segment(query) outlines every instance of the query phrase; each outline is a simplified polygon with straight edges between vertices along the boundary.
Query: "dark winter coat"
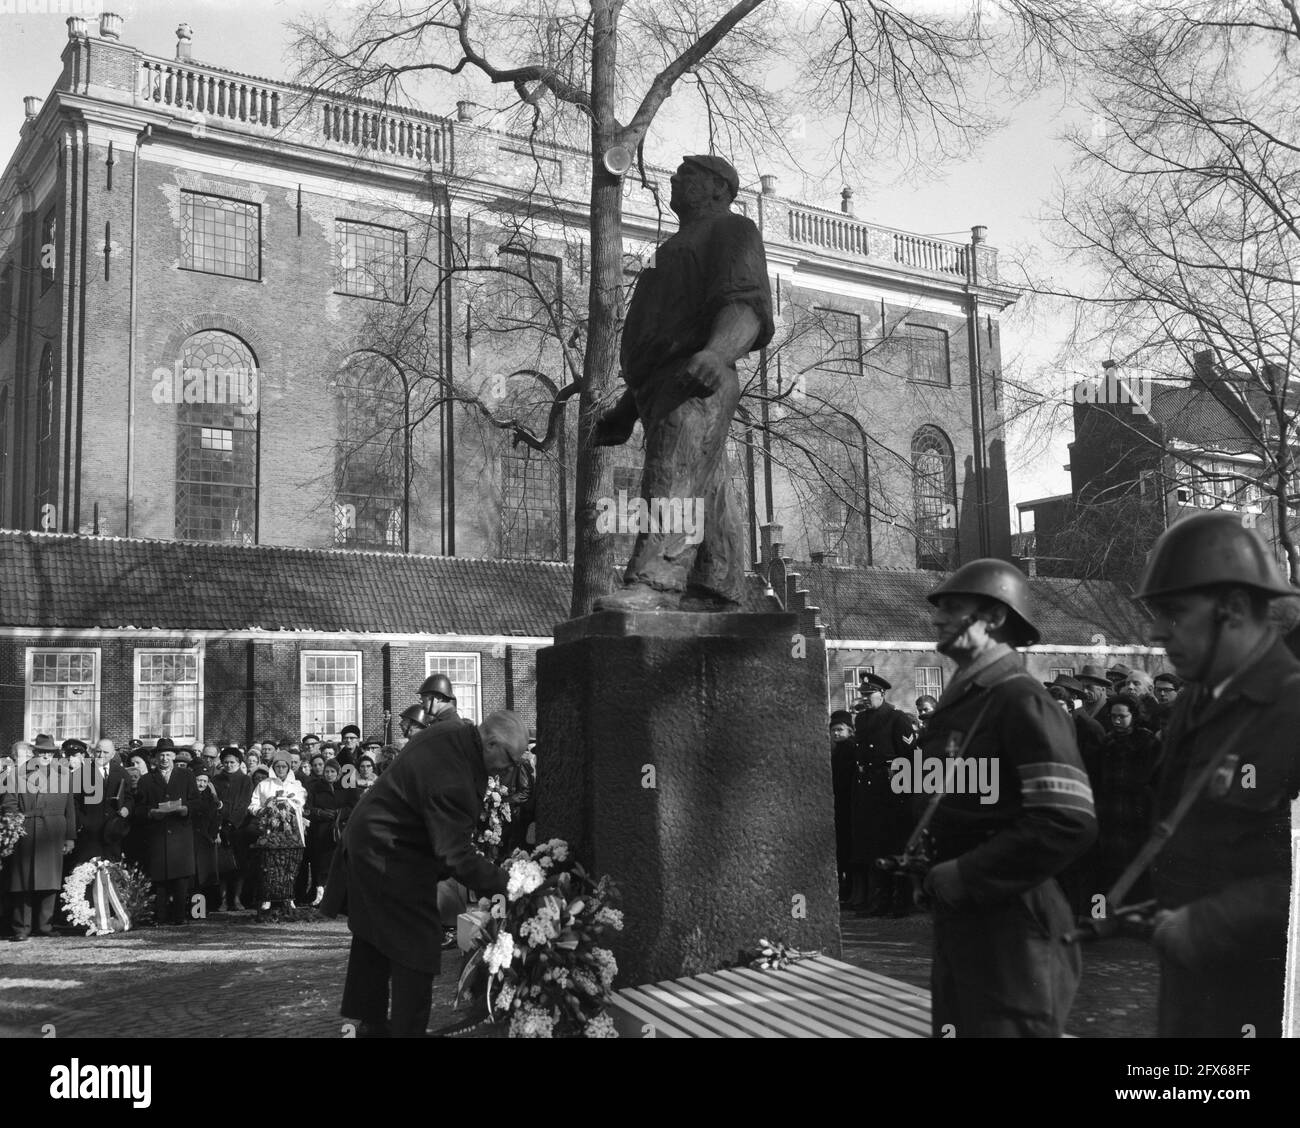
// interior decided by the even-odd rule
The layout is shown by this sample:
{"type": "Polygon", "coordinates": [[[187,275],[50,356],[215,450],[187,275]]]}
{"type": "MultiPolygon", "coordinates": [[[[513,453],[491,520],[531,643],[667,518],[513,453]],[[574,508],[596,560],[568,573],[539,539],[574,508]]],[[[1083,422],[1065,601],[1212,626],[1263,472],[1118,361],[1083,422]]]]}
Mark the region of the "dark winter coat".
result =
{"type": "Polygon", "coordinates": [[[104,840],[104,829],[109,817],[132,805],[128,794],[125,771],[115,759],[109,761],[107,774],[102,773],[92,759],[85,770],[91,785],[90,794],[79,793],[76,797],[78,828],[76,845],[68,862],[73,867],[99,857],[116,861],[122,857],[122,841],[111,843],[104,840]],[[98,789],[99,801],[94,801],[98,789]]]}
{"type": "Polygon", "coordinates": [[[1179,697],[1167,729],[1157,773],[1154,817],[1167,819],[1189,781],[1225,748],[1232,757],[1195,801],[1152,867],[1152,885],[1162,908],[1188,907],[1191,967],[1162,959],[1159,1036],[1242,1037],[1246,1025],[1258,1036],[1281,1034],[1291,873],[1291,806],[1300,789],[1300,663],[1280,639],[1198,712],[1196,686],[1191,684],[1179,697]]]}
{"type": "Polygon", "coordinates": [[[901,852],[913,826],[909,796],[891,787],[891,764],[899,757],[910,759],[916,747],[917,729],[915,718],[885,701],[878,709],[860,712],[855,720],[856,756],[851,791],[851,860],[858,865],[873,865],[878,857],[901,852]]]}
{"type": "Polygon", "coordinates": [[[59,767],[56,761],[48,772],[32,767],[25,772],[24,787],[5,793],[0,801],[0,811],[22,813],[27,833],[18,842],[12,855],[4,864],[7,868],[7,888],[10,893],[59,890],[63,884],[64,844],[73,842],[76,834],[76,810],[74,794],[66,777],[59,783],[59,767]]]}
{"type": "Polygon", "coordinates": [[[192,772],[177,764],[173,769],[169,780],[164,780],[160,770],[153,770],[138,783],[135,818],[147,841],[147,871],[151,881],[160,882],[195,876],[194,808],[199,795],[192,772]],[[189,809],[186,815],[172,813],[159,820],[150,819],[148,814],[165,801],[178,799],[189,809]]]}
{"type": "Polygon", "coordinates": [[[350,818],[332,868],[322,908],[328,915],[346,911],[350,930],[380,950],[390,961],[433,974],[440,970],[442,927],[438,906],[438,881],[449,876],[485,895],[506,890],[506,874],[480,854],[473,843],[487,778],[480,735],[474,727],[443,725],[420,733],[407,744],[396,762],[360,800],[350,818]]]}

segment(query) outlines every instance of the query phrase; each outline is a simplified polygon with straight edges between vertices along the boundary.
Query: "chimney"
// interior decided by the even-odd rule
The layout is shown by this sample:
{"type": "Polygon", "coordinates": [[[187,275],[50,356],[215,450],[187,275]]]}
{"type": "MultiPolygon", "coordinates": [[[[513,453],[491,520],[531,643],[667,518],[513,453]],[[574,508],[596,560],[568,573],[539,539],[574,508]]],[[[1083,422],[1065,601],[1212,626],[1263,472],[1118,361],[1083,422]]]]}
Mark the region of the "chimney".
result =
{"type": "Polygon", "coordinates": [[[457,112],[457,120],[461,122],[472,122],[472,108],[475,104],[471,101],[465,100],[460,100],[456,102],[457,112]]]}
{"type": "Polygon", "coordinates": [[[114,13],[106,12],[100,15],[100,35],[102,39],[120,40],[120,34],[123,23],[123,16],[114,13]]]}
{"type": "Polygon", "coordinates": [[[176,30],[176,36],[178,40],[175,56],[177,60],[190,61],[192,57],[192,43],[193,31],[191,26],[187,23],[181,23],[176,30]]]}
{"type": "Polygon", "coordinates": [[[852,216],[854,212],[852,200],[853,194],[852,188],[848,186],[843,186],[841,193],[841,210],[844,214],[852,216]]]}
{"type": "Polygon", "coordinates": [[[83,38],[87,36],[87,19],[83,16],[71,16],[66,19],[67,33],[69,39],[83,38]]]}
{"type": "Polygon", "coordinates": [[[971,240],[973,244],[979,244],[985,242],[987,237],[987,227],[983,225],[976,225],[971,227],[971,240]]]}
{"type": "Polygon", "coordinates": [[[43,100],[41,97],[33,96],[24,96],[24,111],[26,120],[33,120],[38,116],[43,100]]]}
{"type": "Polygon", "coordinates": [[[774,174],[762,174],[760,177],[762,194],[770,196],[776,194],[778,177],[774,174]]]}
{"type": "Polygon", "coordinates": [[[838,563],[838,552],[831,550],[810,553],[810,560],[813,565],[836,566],[838,563]]]}

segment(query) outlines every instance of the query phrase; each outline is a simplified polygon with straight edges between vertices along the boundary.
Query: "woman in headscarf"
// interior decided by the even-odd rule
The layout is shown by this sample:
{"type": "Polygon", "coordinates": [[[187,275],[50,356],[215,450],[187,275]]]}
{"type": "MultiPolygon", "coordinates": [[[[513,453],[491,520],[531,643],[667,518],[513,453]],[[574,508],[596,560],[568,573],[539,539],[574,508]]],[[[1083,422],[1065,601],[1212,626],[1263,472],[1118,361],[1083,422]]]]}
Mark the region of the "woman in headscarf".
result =
{"type": "Polygon", "coordinates": [[[250,812],[254,815],[274,799],[283,798],[292,805],[301,813],[305,807],[306,793],[302,784],[292,773],[290,760],[286,752],[275,755],[271,763],[271,776],[255,786],[249,807],[250,812]]]}
{"type": "Polygon", "coordinates": [[[360,798],[362,794],[378,781],[375,762],[370,753],[363,753],[359,758],[351,789],[354,793],[354,802],[360,798]]]}
{"type": "Polygon", "coordinates": [[[351,811],[355,796],[353,789],[344,788],[340,782],[341,767],[336,760],[331,759],[325,762],[321,778],[309,780],[306,814],[309,821],[307,849],[311,885],[314,889],[313,905],[319,904],[324,894],[324,888],[343,827],[351,811]]]}
{"type": "MultiPolygon", "coordinates": [[[[122,850],[124,861],[147,872],[148,866],[148,846],[147,835],[134,817],[122,843],[122,850]]],[[[128,758],[124,769],[126,777],[126,788],[123,798],[123,807],[129,807],[133,816],[136,805],[140,781],[149,774],[149,766],[146,757],[138,752],[128,758]]]]}
{"type": "MultiPolygon", "coordinates": [[[[274,754],[270,764],[271,775],[255,786],[249,808],[250,813],[256,818],[257,813],[275,800],[284,800],[296,811],[299,819],[299,828],[305,846],[305,827],[303,823],[306,793],[302,783],[292,774],[290,757],[286,750],[274,754]]],[[[259,921],[264,919],[264,915],[271,907],[271,902],[265,899],[265,890],[258,890],[260,900],[259,921]]]]}
{"type": "Polygon", "coordinates": [[[218,852],[223,804],[213,785],[208,768],[200,761],[194,772],[199,798],[190,811],[195,847],[195,888],[203,893],[209,904],[220,897],[220,886],[218,852]]]}

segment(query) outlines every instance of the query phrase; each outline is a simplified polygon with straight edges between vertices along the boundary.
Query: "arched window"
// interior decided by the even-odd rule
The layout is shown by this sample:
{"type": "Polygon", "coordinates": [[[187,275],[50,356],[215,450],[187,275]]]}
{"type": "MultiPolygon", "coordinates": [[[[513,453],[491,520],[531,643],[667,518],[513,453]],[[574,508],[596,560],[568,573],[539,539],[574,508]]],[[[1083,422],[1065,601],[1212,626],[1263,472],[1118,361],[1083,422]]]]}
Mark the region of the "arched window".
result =
{"type": "Polygon", "coordinates": [[[391,362],[373,353],[359,353],[350,358],[333,381],[337,441],[335,462],[334,545],[340,547],[379,551],[401,551],[405,546],[407,450],[408,431],[406,386],[401,373],[391,362]]]}
{"type": "Polygon", "coordinates": [[[957,505],[953,448],[947,436],[937,427],[927,425],[920,428],[913,437],[911,450],[913,471],[914,513],[917,568],[947,570],[957,566],[957,505]]]}
{"type": "Polygon", "coordinates": [[[57,528],[57,470],[55,432],[55,371],[51,344],[46,344],[42,351],[38,374],[37,410],[36,429],[37,434],[36,453],[35,528],[51,531],[57,528]]]}
{"type": "Polygon", "coordinates": [[[258,412],[256,360],[247,345],[234,335],[219,330],[205,330],[189,336],[182,347],[180,360],[183,374],[182,391],[177,404],[176,537],[183,540],[244,544],[257,543],[258,412]]]}

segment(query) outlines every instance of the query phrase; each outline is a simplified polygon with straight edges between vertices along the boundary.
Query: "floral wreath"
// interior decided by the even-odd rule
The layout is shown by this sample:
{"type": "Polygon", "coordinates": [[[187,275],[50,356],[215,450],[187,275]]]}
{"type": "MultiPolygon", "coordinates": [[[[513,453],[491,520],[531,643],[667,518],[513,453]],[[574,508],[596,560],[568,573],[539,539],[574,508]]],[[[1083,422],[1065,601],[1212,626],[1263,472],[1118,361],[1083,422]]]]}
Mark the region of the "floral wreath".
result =
{"type": "Polygon", "coordinates": [[[61,897],[69,923],[85,929],[87,936],[129,930],[132,926],[132,918],[138,919],[140,890],[148,882],[139,868],[100,858],[95,858],[74,868],[65,880],[61,897]],[[109,912],[125,921],[124,927],[114,930],[110,914],[110,927],[101,930],[96,923],[96,908],[87,894],[101,870],[107,871],[111,908],[109,912]]]}

